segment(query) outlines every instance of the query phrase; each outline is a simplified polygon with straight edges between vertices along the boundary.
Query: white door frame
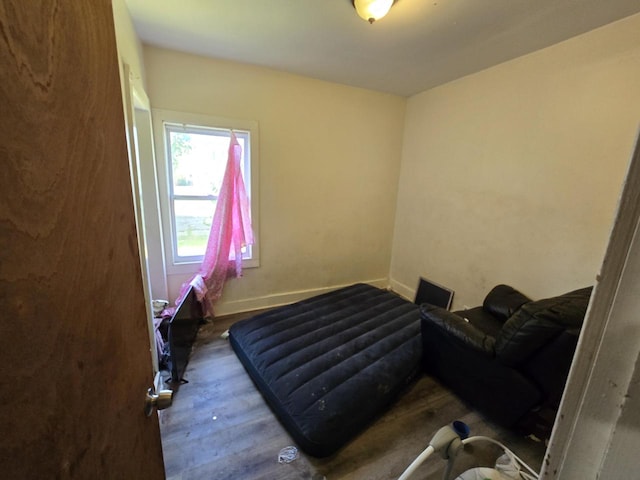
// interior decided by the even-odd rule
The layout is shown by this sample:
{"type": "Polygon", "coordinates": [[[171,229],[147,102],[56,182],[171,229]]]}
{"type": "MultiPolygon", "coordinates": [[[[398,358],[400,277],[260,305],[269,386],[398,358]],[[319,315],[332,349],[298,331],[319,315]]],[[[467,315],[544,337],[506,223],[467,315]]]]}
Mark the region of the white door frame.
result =
{"type": "Polygon", "coordinates": [[[640,436],[640,430],[632,425],[638,423],[637,415],[629,415],[629,411],[640,409],[640,399],[633,395],[640,371],[636,368],[640,360],[640,236],[638,230],[640,219],[640,134],[627,172],[608,246],[586,316],[584,325],[561,405],[558,413],[541,473],[541,478],[560,478],[564,480],[592,478],[623,478],[618,475],[637,469],[636,445],[640,436]]]}

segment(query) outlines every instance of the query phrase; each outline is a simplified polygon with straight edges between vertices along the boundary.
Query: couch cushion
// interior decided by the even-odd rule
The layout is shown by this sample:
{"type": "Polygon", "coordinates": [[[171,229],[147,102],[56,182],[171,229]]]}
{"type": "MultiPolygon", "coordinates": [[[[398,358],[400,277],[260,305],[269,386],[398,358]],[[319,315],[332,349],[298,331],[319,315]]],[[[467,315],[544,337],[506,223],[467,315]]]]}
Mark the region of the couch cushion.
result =
{"type": "Polygon", "coordinates": [[[495,339],[498,335],[504,323],[504,320],[499,320],[494,316],[489,313],[481,306],[464,310],[453,312],[469,321],[469,323],[483,332],[495,339]]]}
{"type": "Polygon", "coordinates": [[[452,334],[452,330],[433,320],[441,314],[451,312],[433,311],[426,312],[423,308],[421,315],[423,366],[425,372],[437,378],[460,397],[495,422],[506,427],[512,427],[529,411],[542,401],[540,392],[536,385],[517,370],[506,366],[497,361],[489,354],[485,341],[468,342],[471,336],[452,334]]]}
{"type": "Polygon", "coordinates": [[[512,287],[504,284],[501,284],[494,287],[487,295],[483,303],[483,309],[498,320],[503,323],[508,319],[524,304],[532,300],[512,287]]]}
{"type": "Polygon", "coordinates": [[[523,362],[532,354],[564,331],[578,333],[582,325],[591,293],[592,286],[578,290],[556,297],[526,303],[513,315],[505,323],[500,333],[496,339],[495,350],[497,358],[502,362],[511,366],[515,366],[523,362]]]}

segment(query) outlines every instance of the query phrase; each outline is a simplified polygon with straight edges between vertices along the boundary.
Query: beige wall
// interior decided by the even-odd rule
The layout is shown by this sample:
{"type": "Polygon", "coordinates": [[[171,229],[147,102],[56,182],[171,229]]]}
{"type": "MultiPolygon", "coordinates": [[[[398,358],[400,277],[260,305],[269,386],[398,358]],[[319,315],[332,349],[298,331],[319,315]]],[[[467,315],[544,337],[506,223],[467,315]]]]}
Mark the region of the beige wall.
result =
{"type": "MultiPolygon", "coordinates": [[[[263,68],[216,60],[145,46],[144,53],[148,93],[153,108],[157,108],[257,121],[260,129],[260,268],[246,269],[242,279],[228,282],[217,313],[222,313],[277,304],[333,287],[360,281],[377,281],[386,286],[388,279],[406,100],[400,97],[309,79],[263,68]]],[[[169,280],[170,295],[174,296],[185,276],[171,276],[169,280]]]]}
{"type": "Polygon", "coordinates": [[[622,182],[630,156],[640,115],[640,14],[554,46],[416,95],[408,100],[391,269],[391,286],[411,297],[421,274],[456,290],[455,307],[478,305],[493,285],[506,282],[537,298],[592,284],[601,263],[622,182]]]}

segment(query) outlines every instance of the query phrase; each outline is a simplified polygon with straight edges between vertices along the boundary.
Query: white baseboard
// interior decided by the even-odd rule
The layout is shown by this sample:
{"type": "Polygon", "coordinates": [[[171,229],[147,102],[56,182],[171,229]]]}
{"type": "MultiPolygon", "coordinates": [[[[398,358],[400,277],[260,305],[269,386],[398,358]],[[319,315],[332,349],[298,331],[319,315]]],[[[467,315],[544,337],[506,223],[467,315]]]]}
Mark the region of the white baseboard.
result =
{"type": "MultiPolygon", "coordinates": [[[[277,294],[265,296],[219,303],[215,307],[215,315],[220,316],[245,312],[275,307],[292,303],[335,290],[352,284],[345,284],[319,288],[277,294]]],[[[389,281],[387,278],[384,278],[352,283],[366,283],[381,288],[389,288],[389,281]]]]}
{"type": "Polygon", "coordinates": [[[395,280],[390,279],[389,284],[390,282],[390,288],[396,293],[409,301],[413,302],[416,292],[416,288],[412,288],[405,285],[395,280]]]}

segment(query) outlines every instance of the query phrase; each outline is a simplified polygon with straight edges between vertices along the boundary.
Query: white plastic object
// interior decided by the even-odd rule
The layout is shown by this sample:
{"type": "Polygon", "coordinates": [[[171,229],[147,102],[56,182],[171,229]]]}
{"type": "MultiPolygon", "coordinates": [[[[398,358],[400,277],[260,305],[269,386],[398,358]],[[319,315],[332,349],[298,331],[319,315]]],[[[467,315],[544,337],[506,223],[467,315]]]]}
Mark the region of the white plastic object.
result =
{"type": "Polygon", "coordinates": [[[514,480],[519,480],[522,478],[520,474],[521,469],[516,460],[506,452],[496,460],[495,469],[500,472],[505,479],[514,480]]]}
{"type": "Polygon", "coordinates": [[[462,446],[462,440],[456,431],[451,426],[444,426],[439,429],[430,441],[429,445],[411,464],[402,474],[399,480],[405,480],[434,452],[438,452],[443,459],[453,458],[462,446]]]}
{"type": "Polygon", "coordinates": [[[280,450],[278,457],[278,462],[281,463],[287,463],[287,464],[292,462],[298,458],[298,451],[296,447],[292,446],[287,446],[280,450]]]}
{"type": "Polygon", "coordinates": [[[501,473],[496,470],[492,468],[484,467],[477,467],[466,471],[454,480],[507,480],[507,477],[504,477],[501,473]]]}
{"type": "Polygon", "coordinates": [[[485,441],[500,446],[504,451],[505,458],[500,457],[496,467],[503,468],[502,472],[492,468],[480,467],[469,470],[455,480],[474,480],[478,478],[493,480],[510,480],[514,478],[520,480],[539,480],[539,475],[503,444],[488,437],[480,436],[469,437],[461,440],[459,435],[450,427],[442,427],[434,436],[430,444],[409,466],[397,480],[407,480],[414,471],[435,451],[439,451],[444,459],[449,459],[448,467],[445,471],[444,480],[449,479],[450,469],[452,461],[461,445],[481,441],[485,441]],[[518,477],[508,477],[503,474],[507,472],[512,473],[514,469],[510,467],[515,467],[518,477]],[[473,476],[477,474],[486,476],[482,477],[473,476]]]}

